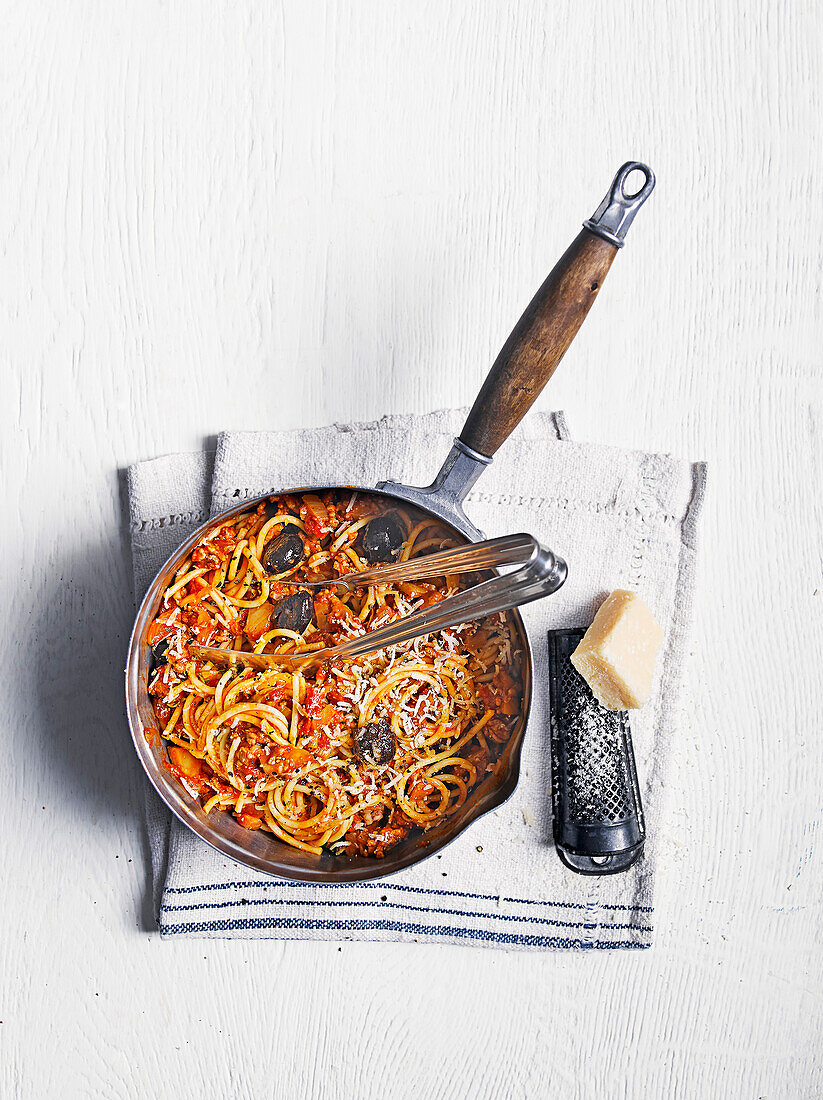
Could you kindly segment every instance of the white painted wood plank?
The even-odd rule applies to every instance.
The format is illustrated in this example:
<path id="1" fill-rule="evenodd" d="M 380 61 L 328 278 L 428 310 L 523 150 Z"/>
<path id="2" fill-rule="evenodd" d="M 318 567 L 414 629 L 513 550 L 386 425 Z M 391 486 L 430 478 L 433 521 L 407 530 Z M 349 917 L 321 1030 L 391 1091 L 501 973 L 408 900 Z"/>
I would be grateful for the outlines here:
<path id="1" fill-rule="evenodd" d="M 485 1096 L 819 1096 L 821 1092 L 820 793 L 821 461 L 820 51 L 823 22 L 817 3 L 594 4 L 338 3 L 54 3 L 4 6 L 0 334 L 5 399 L 0 406 L 2 478 L 2 766 L 11 792 L 0 804 L 4 856 L 0 950 L 0 1093 L 4 1096 Z M 286 427 L 467 403 L 521 309 L 627 156 L 648 159 L 660 180 L 580 337 L 540 405 L 566 408 L 577 437 L 707 458 L 711 463 L 691 678 L 697 699 L 670 788 L 669 871 L 661 885 L 658 944 L 648 956 L 536 956 L 429 946 L 227 943 L 163 945 L 142 930 L 143 861 L 137 772 L 123 723 L 119 676 L 132 608 L 115 469 L 139 458 L 194 446 L 222 428 Z"/>

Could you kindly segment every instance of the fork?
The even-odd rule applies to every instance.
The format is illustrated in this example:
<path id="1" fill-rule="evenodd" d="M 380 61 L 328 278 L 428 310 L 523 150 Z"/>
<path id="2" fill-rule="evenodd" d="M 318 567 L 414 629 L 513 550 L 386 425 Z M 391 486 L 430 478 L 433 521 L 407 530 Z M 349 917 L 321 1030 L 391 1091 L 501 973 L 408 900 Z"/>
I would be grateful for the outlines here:
<path id="1" fill-rule="evenodd" d="M 222 665 L 241 665 L 261 671 L 273 668 L 297 669 L 315 665 L 334 659 L 359 657 L 395 644 L 507 610 L 550 595 L 561 587 L 567 576 L 567 564 L 529 534 L 521 533 L 439 552 L 405 562 L 381 566 L 321 582 L 293 582 L 301 588 L 341 588 L 345 590 L 394 581 L 406 581 L 447 574 L 473 572 L 515 564 L 520 567 L 504 575 L 498 575 L 383 627 L 335 646 L 298 653 L 251 653 L 208 646 L 190 645 L 188 650 L 195 656 Z"/>

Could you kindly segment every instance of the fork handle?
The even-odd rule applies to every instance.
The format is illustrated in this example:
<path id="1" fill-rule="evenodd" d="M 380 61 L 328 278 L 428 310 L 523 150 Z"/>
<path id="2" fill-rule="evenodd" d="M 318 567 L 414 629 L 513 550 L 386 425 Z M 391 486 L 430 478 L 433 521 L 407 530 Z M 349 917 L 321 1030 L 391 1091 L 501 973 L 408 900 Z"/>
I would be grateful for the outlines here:
<path id="1" fill-rule="evenodd" d="M 566 562 L 538 543 L 538 551 L 528 563 L 508 574 L 494 577 L 429 607 L 414 613 L 396 622 L 322 652 L 342 657 L 355 657 L 395 644 L 519 606 L 551 594 L 561 587 L 567 576 Z"/>
<path id="2" fill-rule="evenodd" d="M 539 544 L 530 534 L 507 535 L 414 558 L 401 562 L 372 568 L 319 582 L 292 581 L 295 586 L 311 588 L 338 588 L 347 591 L 368 586 L 411 581 L 451 574 L 473 573 L 513 564 L 525 564 L 539 551 Z"/>

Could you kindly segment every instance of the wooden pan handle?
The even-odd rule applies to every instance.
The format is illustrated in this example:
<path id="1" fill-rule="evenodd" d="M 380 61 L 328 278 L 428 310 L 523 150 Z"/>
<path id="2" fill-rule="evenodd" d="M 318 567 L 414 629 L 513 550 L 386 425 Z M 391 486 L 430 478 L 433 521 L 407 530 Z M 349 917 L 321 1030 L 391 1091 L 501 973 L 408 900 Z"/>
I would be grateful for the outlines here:
<path id="1" fill-rule="evenodd" d="M 621 167 L 607 196 L 539 289 L 500 352 L 487 377 L 470 412 L 460 437 L 462 443 L 483 456 L 491 457 L 521 421 L 555 370 L 574 338 L 593 304 L 635 213 L 654 188 L 654 175 L 648 167 L 633 161 Z M 627 176 L 636 169 L 645 175 L 644 186 L 635 194 L 626 194 L 625 185 Z"/>
<path id="2" fill-rule="evenodd" d="M 485 380 L 459 437 L 463 443 L 483 455 L 491 457 L 522 420 L 557 367 L 587 315 L 618 250 L 616 246 L 583 229 L 535 295 L 504 345 Z"/>

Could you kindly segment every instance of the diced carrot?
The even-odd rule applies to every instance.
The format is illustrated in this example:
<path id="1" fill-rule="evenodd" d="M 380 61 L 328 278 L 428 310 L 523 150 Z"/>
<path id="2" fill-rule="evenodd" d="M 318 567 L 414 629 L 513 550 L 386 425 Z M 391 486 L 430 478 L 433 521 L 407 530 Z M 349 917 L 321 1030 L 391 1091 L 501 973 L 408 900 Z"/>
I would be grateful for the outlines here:
<path id="1" fill-rule="evenodd" d="M 196 758 L 186 749 L 180 746 L 173 745 L 169 747 L 168 753 L 171 765 L 184 775 L 190 778 L 199 778 L 201 774 L 201 762 Z"/>
<path id="2" fill-rule="evenodd" d="M 173 628 L 166 623 L 159 620 L 155 620 L 148 629 L 146 635 L 146 643 L 150 646 L 154 647 L 161 641 L 172 633 Z"/>
<path id="3" fill-rule="evenodd" d="M 514 684 L 514 680 L 505 669 L 501 668 L 495 674 L 493 678 L 493 685 L 502 692 L 510 690 Z"/>
<path id="4" fill-rule="evenodd" d="M 399 590 L 410 600 L 415 600 L 427 594 L 431 591 L 431 586 L 427 584 L 423 584 L 412 582 L 405 582 L 398 585 Z"/>
<path id="5" fill-rule="evenodd" d="M 445 591 L 434 589 L 426 594 L 422 599 L 421 609 L 427 607 L 431 606 L 445 599 L 446 595 Z"/>
<path id="6" fill-rule="evenodd" d="M 486 645 L 488 641 L 488 634 L 482 627 L 477 629 L 474 633 L 467 636 L 464 642 L 466 649 L 473 654 L 478 654 Z"/>
<path id="7" fill-rule="evenodd" d="M 505 669 L 500 669 L 493 678 L 493 683 L 501 698 L 502 702 L 499 709 L 505 715 L 510 716 L 518 713 L 519 693 L 516 682 Z"/>
<path id="8" fill-rule="evenodd" d="M 479 745 L 466 754 L 466 759 L 473 764 L 476 770 L 478 780 L 484 777 L 489 761 L 489 750 L 487 745 Z"/>
<path id="9" fill-rule="evenodd" d="M 269 762 L 274 771 L 279 775 L 290 776 L 303 767 L 312 759 L 311 755 L 305 750 L 297 746 L 277 746 L 273 751 Z"/>
<path id="10" fill-rule="evenodd" d="M 477 689 L 477 693 L 485 706 L 486 710 L 497 710 L 497 699 L 495 694 L 489 686 L 485 683 L 481 683 Z"/>
<path id="11" fill-rule="evenodd" d="M 411 801 L 419 803 L 424 802 L 426 798 L 435 788 L 433 784 L 421 774 L 418 774 L 413 777 L 408 789 L 408 796 Z"/>

